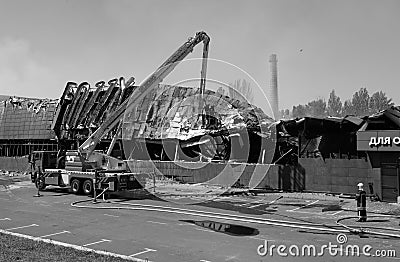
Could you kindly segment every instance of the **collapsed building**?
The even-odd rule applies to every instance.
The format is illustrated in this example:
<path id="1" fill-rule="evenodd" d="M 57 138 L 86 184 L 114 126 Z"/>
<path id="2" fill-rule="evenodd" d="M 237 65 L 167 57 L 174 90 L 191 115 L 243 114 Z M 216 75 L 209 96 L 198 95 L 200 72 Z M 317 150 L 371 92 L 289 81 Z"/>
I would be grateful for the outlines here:
<path id="1" fill-rule="evenodd" d="M 277 189 L 289 191 L 311 191 L 341 193 L 355 193 L 357 183 L 362 182 L 368 186 L 370 193 L 385 201 L 395 202 L 399 196 L 400 118 L 400 107 L 393 107 L 371 116 L 363 117 L 348 116 L 343 118 L 327 117 L 323 118 L 307 117 L 298 119 L 275 121 L 258 108 L 245 102 L 233 99 L 209 90 L 200 96 L 198 88 L 175 86 L 161 84 L 141 100 L 134 109 L 126 112 L 120 124 L 103 137 L 96 150 L 107 151 L 117 158 L 125 160 L 133 172 L 157 172 L 183 182 L 196 183 L 212 180 L 216 184 L 250 188 Z M 30 152 L 39 150 L 60 152 L 78 148 L 105 120 L 122 102 L 129 98 L 135 88 L 134 79 L 118 78 L 107 82 L 101 81 L 92 86 L 86 82 L 79 84 L 68 82 L 59 100 L 21 98 L 15 97 L 8 98 L 0 103 L 0 169 L 26 171 L 29 167 L 27 156 Z M 63 167 L 65 159 L 60 156 L 58 166 Z M 199 106 L 199 101 L 204 101 L 205 105 Z"/>
<path id="2" fill-rule="evenodd" d="M 142 99 L 134 111 L 126 114 L 123 121 L 103 138 L 95 150 L 108 151 L 120 159 L 130 160 L 170 162 L 176 161 L 225 163 L 229 161 L 240 163 L 270 163 L 275 153 L 274 147 L 275 143 L 274 120 L 263 113 L 261 109 L 242 101 L 236 100 L 209 90 L 200 95 L 197 88 L 161 85 Z M 29 145 L 37 138 L 27 131 L 24 137 L 16 136 L 16 129 L 4 128 L 0 134 L 3 161 L 2 168 L 7 167 L 5 157 L 25 156 L 35 150 L 58 151 L 59 155 L 57 166 L 61 168 L 66 164 L 63 152 L 78 148 L 108 117 L 121 104 L 130 96 L 135 88 L 133 77 L 125 82 L 124 78 L 101 81 L 92 87 L 86 82 L 79 84 L 68 82 L 59 100 L 51 100 L 51 106 L 31 109 L 25 106 L 16 106 L 5 102 L 0 125 L 7 127 L 11 120 L 24 127 L 24 122 L 33 123 L 40 128 L 43 140 L 37 141 L 38 146 L 27 147 L 22 150 L 17 145 Z M 205 103 L 200 111 L 199 106 L 200 96 Z M 22 114 L 28 119 L 15 117 Z M 22 140 L 26 138 L 30 141 Z"/>
<path id="3" fill-rule="evenodd" d="M 347 116 L 343 118 L 327 117 L 323 118 L 309 117 L 299 119 L 280 121 L 279 130 L 282 135 L 280 139 L 295 140 L 292 147 L 298 156 L 297 162 L 287 180 L 286 187 L 293 189 L 300 183 L 305 190 L 325 192 L 352 193 L 356 192 L 356 186 L 360 181 L 369 189 L 369 193 L 382 200 L 392 202 L 398 202 L 400 186 L 400 106 L 394 106 L 370 116 L 361 117 Z"/>

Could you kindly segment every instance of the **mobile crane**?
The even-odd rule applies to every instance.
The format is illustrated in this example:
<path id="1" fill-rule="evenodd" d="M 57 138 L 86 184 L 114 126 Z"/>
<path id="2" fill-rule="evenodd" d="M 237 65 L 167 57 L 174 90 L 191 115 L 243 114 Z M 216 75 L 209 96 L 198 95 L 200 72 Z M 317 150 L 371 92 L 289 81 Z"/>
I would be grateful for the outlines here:
<path id="1" fill-rule="evenodd" d="M 128 112 L 136 107 L 140 101 L 162 82 L 165 77 L 172 72 L 177 65 L 190 53 L 191 53 L 196 45 L 203 42 L 203 50 L 200 89 L 200 98 L 199 107 L 203 107 L 203 96 L 205 89 L 208 52 L 210 38 L 205 32 L 201 31 L 196 33 L 195 37 L 191 37 L 181 46 L 152 74 L 148 77 L 132 92 L 131 96 L 119 105 L 107 118 L 94 133 L 92 133 L 84 143 L 77 150 L 65 152 L 65 168 L 56 168 L 54 157 L 60 157 L 58 152 L 35 151 L 31 154 L 30 159 L 33 171 L 31 176 L 32 182 L 34 182 L 39 190 L 43 190 L 49 185 L 65 187 L 70 187 L 71 191 L 76 194 L 83 192 L 84 194 L 89 195 L 96 189 L 107 189 L 110 191 L 117 191 L 129 189 L 141 188 L 140 177 L 130 171 L 126 163 L 122 160 L 111 156 L 111 150 L 114 144 L 118 130 L 115 135 L 106 154 L 94 150 L 102 137 L 117 127 L 121 128 L 125 112 Z"/>

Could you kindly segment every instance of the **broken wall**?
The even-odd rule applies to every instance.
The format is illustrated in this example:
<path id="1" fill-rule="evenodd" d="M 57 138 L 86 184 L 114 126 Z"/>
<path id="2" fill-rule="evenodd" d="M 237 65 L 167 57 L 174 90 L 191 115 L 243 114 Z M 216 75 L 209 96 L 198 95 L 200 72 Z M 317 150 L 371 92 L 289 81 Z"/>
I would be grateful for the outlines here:
<path id="1" fill-rule="evenodd" d="M 0 157 L 0 170 L 13 171 L 27 172 L 30 171 L 30 165 L 28 161 L 28 157 Z"/>
<path id="2" fill-rule="evenodd" d="M 352 194 L 357 192 L 357 184 L 361 182 L 365 185 L 366 190 L 368 191 L 368 183 L 373 183 L 374 193 L 377 193 L 379 197 L 382 197 L 381 188 L 381 177 L 380 168 L 372 168 L 371 163 L 363 159 L 327 159 L 323 160 L 322 158 L 299 158 L 299 164 L 304 170 L 306 178 L 305 181 L 305 190 L 341 193 L 348 193 Z"/>
<path id="3" fill-rule="evenodd" d="M 135 173 L 150 173 L 154 172 L 159 175 L 163 175 L 187 183 L 203 183 L 212 180 L 212 184 L 219 185 L 224 185 L 230 179 L 226 179 L 226 176 L 238 177 L 237 184 L 235 185 L 242 187 L 249 187 L 251 179 L 257 183 L 250 186 L 253 188 L 258 188 L 279 189 L 279 166 L 270 164 L 258 164 L 236 163 L 219 163 L 213 162 L 209 163 L 199 162 L 182 162 L 178 163 L 171 161 L 153 161 L 129 160 L 128 163 L 130 170 Z M 230 165 L 229 171 L 223 174 L 225 175 L 221 181 L 217 176 L 226 170 L 227 165 Z"/>

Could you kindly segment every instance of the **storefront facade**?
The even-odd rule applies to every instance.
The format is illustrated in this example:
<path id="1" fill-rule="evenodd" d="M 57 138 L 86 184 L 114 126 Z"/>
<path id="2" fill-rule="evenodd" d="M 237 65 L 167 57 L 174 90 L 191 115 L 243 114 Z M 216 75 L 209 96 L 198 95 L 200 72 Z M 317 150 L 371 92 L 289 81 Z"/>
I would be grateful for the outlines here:
<path id="1" fill-rule="evenodd" d="M 357 150 L 365 152 L 368 154 L 372 167 L 380 168 L 381 172 L 381 192 L 383 201 L 396 202 L 400 196 L 400 130 L 368 130 L 357 132 Z"/>

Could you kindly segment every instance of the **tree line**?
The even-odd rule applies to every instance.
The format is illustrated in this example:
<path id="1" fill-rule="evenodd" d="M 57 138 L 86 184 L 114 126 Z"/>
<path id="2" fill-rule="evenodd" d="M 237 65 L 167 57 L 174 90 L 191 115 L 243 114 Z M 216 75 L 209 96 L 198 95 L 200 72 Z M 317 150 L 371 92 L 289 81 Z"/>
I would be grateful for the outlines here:
<path id="1" fill-rule="evenodd" d="M 370 96 L 366 88 L 361 88 L 360 90 L 356 91 L 351 99 L 345 100 L 343 104 L 340 97 L 336 95 L 335 90 L 332 90 L 329 96 L 328 102 L 321 98 L 311 101 L 304 105 L 293 106 L 292 111 L 288 109 L 280 111 L 282 118 L 299 118 L 308 116 L 313 117 L 326 117 L 324 116 L 343 117 L 349 115 L 361 116 L 370 115 L 393 106 L 392 99 L 387 97 L 385 93 L 381 91 L 377 91 Z"/>

